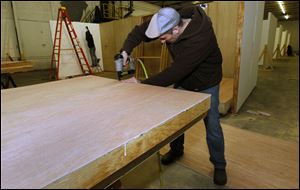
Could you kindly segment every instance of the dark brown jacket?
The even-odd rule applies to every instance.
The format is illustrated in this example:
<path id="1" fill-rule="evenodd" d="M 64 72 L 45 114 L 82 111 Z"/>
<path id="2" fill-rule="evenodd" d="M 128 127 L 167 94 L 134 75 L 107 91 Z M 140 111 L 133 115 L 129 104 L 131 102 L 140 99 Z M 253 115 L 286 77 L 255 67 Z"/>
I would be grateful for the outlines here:
<path id="1" fill-rule="evenodd" d="M 192 19 L 184 31 L 175 42 L 171 44 L 167 44 L 168 49 L 173 59 L 172 65 L 159 73 L 141 82 L 143 83 L 160 86 L 167 86 L 175 84 L 175 87 L 180 86 L 187 90 L 198 91 L 212 87 L 220 83 L 222 76 L 222 57 L 214 32 L 211 21 L 204 11 L 199 6 L 197 7 L 182 8 L 179 12 L 182 18 L 190 18 Z M 136 26 L 128 36 L 123 45 L 121 51 L 124 50 L 130 54 L 134 48 L 142 41 L 148 42 L 156 39 L 150 39 L 146 37 L 145 32 L 149 24 L 150 20 L 138 26 Z"/>

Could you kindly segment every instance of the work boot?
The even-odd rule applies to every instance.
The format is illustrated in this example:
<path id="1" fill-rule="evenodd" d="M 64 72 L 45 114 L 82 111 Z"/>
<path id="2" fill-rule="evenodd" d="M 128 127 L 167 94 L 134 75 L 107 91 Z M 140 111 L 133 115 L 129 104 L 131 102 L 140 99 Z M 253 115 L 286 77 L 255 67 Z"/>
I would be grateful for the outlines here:
<path id="1" fill-rule="evenodd" d="M 161 161 L 162 164 L 164 165 L 168 165 L 172 163 L 176 160 L 180 158 L 183 154 L 183 151 L 178 154 L 177 152 L 176 154 L 174 153 L 170 150 L 169 152 L 162 156 Z"/>
<path id="2" fill-rule="evenodd" d="M 214 179 L 213 179 L 215 184 L 220 185 L 225 185 L 227 182 L 227 177 L 226 170 L 224 169 L 219 169 L 215 168 L 214 173 Z"/>

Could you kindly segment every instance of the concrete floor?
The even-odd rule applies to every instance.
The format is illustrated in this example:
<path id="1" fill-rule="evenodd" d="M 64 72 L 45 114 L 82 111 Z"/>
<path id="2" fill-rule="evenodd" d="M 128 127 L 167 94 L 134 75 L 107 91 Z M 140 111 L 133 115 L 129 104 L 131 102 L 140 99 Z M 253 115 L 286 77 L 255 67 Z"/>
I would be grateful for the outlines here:
<path id="1" fill-rule="evenodd" d="M 261 70 L 258 71 L 258 76 L 257 85 L 237 114 L 233 114 L 229 113 L 221 118 L 221 123 L 263 134 L 299 143 L 299 56 L 295 57 L 285 57 L 275 63 L 273 71 Z M 210 189 L 231 188 L 227 186 L 217 186 L 212 183 L 212 178 L 195 172 L 191 169 L 187 168 L 179 163 L 175 163 L 170 166 L 163 167 L 163 177 L 164 181 L 163 188 L 181 188 L 185 189 L 194 188 L 200 189 L 205 188 Z M 122 188 L 160 188 L 159 178 L 159 174 L 157 166 L 157 157 L 154 155 L 122 178 Z M 22 86 L 40 83 L 49 81 L 48 76 L 48 71 L 34 71 L 30 72 L 13 74 L 13 78 L 18 86 Z M 247 110 L 268 112 L 271 116 L 256 115 L 247 112 Z M 115 78 L 108 74 L 104 77 Z M 104 74 L 96 74 L 102 76 Z"/>
<path id="2" fill-rule="evenodd" d="M 237 114 L 229 114 L 222 118 L 221 117 L 221 122 L 233 126 L 267 135 L 297 142 L 299 142 L 299 56 L 295 57 L 289 57 L 283 58 L 277 61 L 274 66 L 274 70 L 271 71 L 259 69 L 258 74 L 257 85 Z M 248 113 L 247 110 L 260 111 L 271 114 L 270 117 Z"/>

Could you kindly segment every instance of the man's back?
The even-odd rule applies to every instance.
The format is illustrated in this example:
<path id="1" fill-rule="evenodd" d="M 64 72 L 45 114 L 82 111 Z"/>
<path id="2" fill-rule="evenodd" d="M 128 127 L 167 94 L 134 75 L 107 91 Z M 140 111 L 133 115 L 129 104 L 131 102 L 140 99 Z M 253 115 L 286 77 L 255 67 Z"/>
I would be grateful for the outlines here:
<path id="1" fill-rule="evenodd" d="M 86 39 L 88 43 L 88 47 L 91 48 L 95 47 L 93 37 L 90 32 L 91 31 L 86 31 Z"/>

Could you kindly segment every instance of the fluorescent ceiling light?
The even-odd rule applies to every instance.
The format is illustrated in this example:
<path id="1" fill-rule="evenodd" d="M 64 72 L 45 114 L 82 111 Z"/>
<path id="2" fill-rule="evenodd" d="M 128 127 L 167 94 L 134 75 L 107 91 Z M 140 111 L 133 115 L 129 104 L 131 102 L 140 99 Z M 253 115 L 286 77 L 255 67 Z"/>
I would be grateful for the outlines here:
<path id="1" fill-rule="evenodd" d="M 288 20 L 289 16 L 290 15 L 285 14 L 287 15 L 284 15 L 285 19 Z"/>
<path id="2" fill-rule="evenodd" d="M 277 3 L 278 3 L 283 14 L 286 14 L 286 12 L 283 6 L 283 1 L 277 1 Z"/>
<path id="3" fill-rule="evenodd" d="M 200 3 L 200 1 L 194 1 L 191 3 L 195 5 Z"/>

